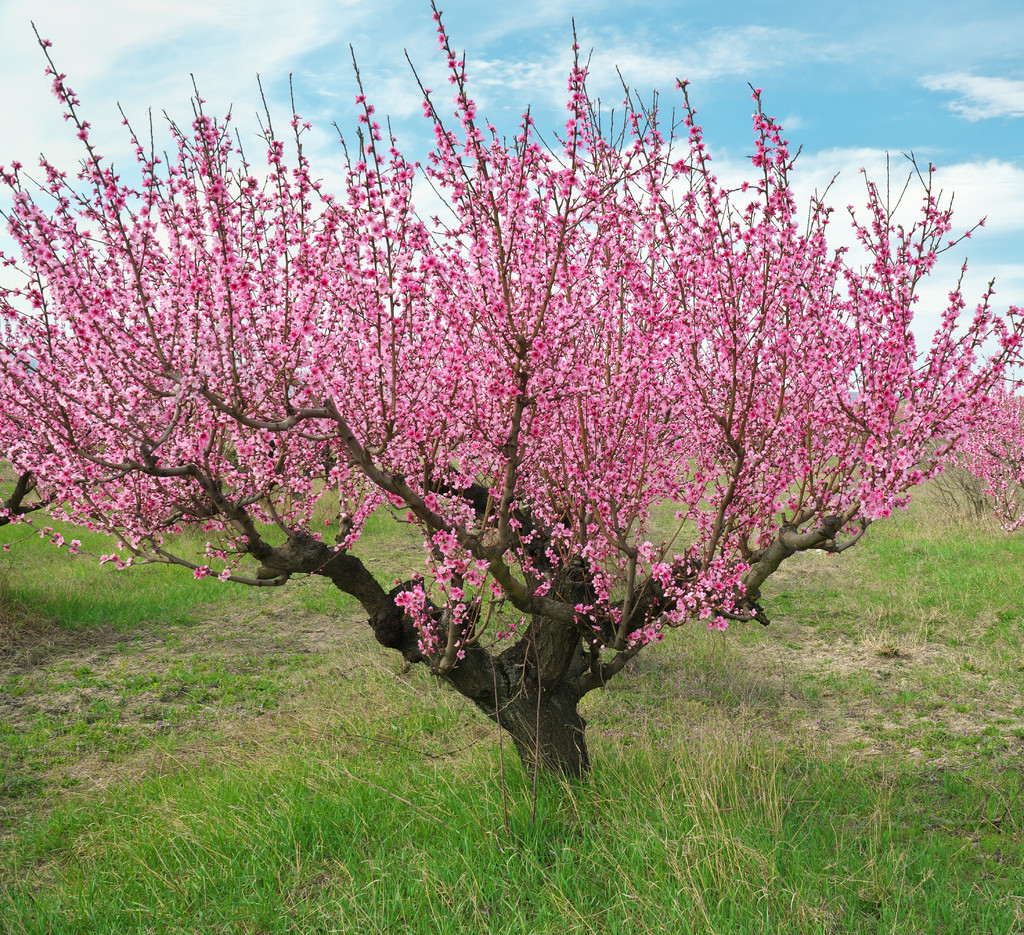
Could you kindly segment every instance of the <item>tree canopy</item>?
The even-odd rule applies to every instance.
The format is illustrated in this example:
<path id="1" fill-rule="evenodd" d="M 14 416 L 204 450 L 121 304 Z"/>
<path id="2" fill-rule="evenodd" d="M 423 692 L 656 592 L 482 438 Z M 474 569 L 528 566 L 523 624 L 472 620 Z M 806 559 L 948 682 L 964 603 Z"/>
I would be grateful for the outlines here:
<path id="1" fill-rule="evenodd" d="M 53 89 L 84 146 L 82 166 L 71 176 L 43 159 L 38 178 L 16 163 L 0 169 L 11 199 L 5 218 L 17 250 L 1 257 L 18 284 L 0 289 L 0 443 L 7 458 L 62 518 L 114 533 L 122 546 L 104 558 L 122 565 L 157 560 L 251 586 L 283 585 L 294 574 L 321 574 L 362 602 L 378 640 L 446 680 L 511 733 L 524 760 L 576 775 L 588 766 L 578 698 L 605 683 L 641 648 L 695 617 L 715 626 L 766 618 L 759 587 L 786 557 L 807 548 L 843 551 L 875 520 L 902 506 L 963 436 L 1019 341 L 1015 324 L 984 297 L 965 324 L 957 288 L 928 347 L 919 347 L 913 329 L 917 287 L 951 243 L 952 212 L 935 194 L 932 169 L 911 168 L 921 207 L 911 226 L 898 226 L 884 191 L 868 181 L 854 231 L 869 261 L 860 267 L 827 243 L 832 211 L 822 199 L 799 207 L 789 185 L 794 156 L 756 90 L 749 180 L 734 188 L 720 182 L 682 83 L 679 124 L 628 92 L 617 124 L 590 99 L 580 58 L 568 77 L 568 120 L 551 145 L 541 142 L 528 113 L 508 140 L 476 112 L 464 70 L 437 20 L 455 101 L 422 89 L 435 144 L 423 166 L 406 159 L 360 90 L 361 126 L 344 152 L 345 186 L 334 195 L 324 190 L 302 148 L 304 122 L 293 115 L 287 142 L 265 121 L 262 159 L 250 162 L 225 120 L 209 116 L 198 98 L 190 127 L 170 123 L 168 152 L 133 134 L 137 165 L 128 178 L 95 151 L 76 97 L 51 62 Z M 420 528 L 425 548 L 425 572 L 388 590 L 357 557 L 366 517 L 382 508 Z M 196 523 L 211 533 L 204 558 L 175 553 L 170 535 Z M 417 212 L 415 187 L 425 178 L 446 205 L 436 218 Z M 652 534 L 652 509 L 674 503 L 676 533 Z"/>

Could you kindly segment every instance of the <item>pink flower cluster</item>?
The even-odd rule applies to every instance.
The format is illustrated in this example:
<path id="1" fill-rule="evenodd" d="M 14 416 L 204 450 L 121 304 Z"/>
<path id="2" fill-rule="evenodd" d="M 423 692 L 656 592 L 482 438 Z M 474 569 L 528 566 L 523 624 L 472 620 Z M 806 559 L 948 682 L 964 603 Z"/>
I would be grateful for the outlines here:
<path id="1" fill-rule="evenodd" d="M 1002 387 L 993 392 L 966 436 L 955 450 L 954 465 L 965 469 L 984 483 L 986 497 L 990 499 L 993 510 L 1008 531 L 1018 530 L 1024 523 L 1024 400 L 1017 389 Z"/>
<path id="2" fill-rule="evenodd" d="M 435 143 L 423 170 L 450 210 L 443 225 L 418 216 L 412 190 L 419 167 L 404 158 L 360 93 L 362 133 L 337 197 L 320 191 L 303 152 L 298 116 L 290 148 L 267 132 L 265 164 L 257 170 L 237 151 L 228 120 L 210 118 L 198 101 L 191 129 L 173 126 L 166 161 L 137 144 L 137 173 L 121 177 L 91 147 L 77 99 L 59 76 L 54 88 L 87 151 L 74 179 L 44 160 L 38 186 L 15 165 L 0 172 L 11 199 L 7 228 L 20 253 L 0 258 L 22 281 L 0 291 L 0 443 L 7 458 L 53 494 L 60 517 L 116 534 L 135 558 L 171 561 L 163 536 L 196 524 L 212 533 L 204 565 L 185 562 L 196 576 L 230 577 L 232 557 L 247 550 L 252 523 L 320 537 L 320 504 L 331 506 L 342 550 L 355 549 L 367 517 L 390 503 L 421 529 L 430 573 L 396 600 L 420 625 L 424 653 L 453 662 L 478 635 L 494 601 L 576 622 L 592 645 L 622 650 L 662 638 L 664 628 L 698 616 L 721 629 L 730 615 L 744 620 L 743 573 L 787 526 L 805 530 L 830 515 L 850 524 L 897 510 L 962 434 L 1019 338 L 986 298 L 962 327 L 957 291 L 928 349 L 918 349 L 912 330 L 917 290 L 951 231 L 951 213 L 936 200 L 931 172 L 923 173 L 921 212 L 912 228 L 897 227 L 873 185 L 857 233 L 872 262 L 856 269 L 828 245 L 829 206 L 796 206 L 788 181 L 794 160 L 777 124 L 756 105 L 751 177 L 738 191 L 722 188 L 682 85 L 686 135 L 675 139 L 655 110 L 628 97 L 622 138 L 605 138 L 579 61 L 569 75 L 566 132 L 552 149 L 541 142 L 527 116 L 509 141 L 479 119 L 464 68 L 438 24 L 453 90 L 454 123 L 435 92 L 423 92 Z M 591 597 L 562 601 L 553 582 L 575 562 L 586 572 Z M 674 502 L 676 530 L 654 536 L 652 510 Z M 485 489 L 484 508 L 465 492 Z M 648 615 L 653 587 L 664 597 Z"/>

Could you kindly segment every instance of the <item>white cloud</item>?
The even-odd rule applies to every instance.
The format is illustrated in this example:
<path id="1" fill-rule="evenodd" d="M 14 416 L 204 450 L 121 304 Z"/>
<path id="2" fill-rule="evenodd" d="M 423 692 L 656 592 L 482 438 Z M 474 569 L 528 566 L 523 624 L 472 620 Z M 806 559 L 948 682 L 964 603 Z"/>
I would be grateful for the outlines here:
<path id="1" fill-rule="evenodd" d="M 717 29 L 706 37 L 652 55 L 631 41 L 620 41 L 616 44 L 601 42 L 597 45 L 592 63 L 593 70 L 600 75 L 609 75 L 614 78 L 616 65 L 632 85 L 671 87 L 676 78 L 698 81 L 708 81 L 728 76 L 752 77 L 755 72 L 787 65 L 806 54 L 809 37 L 793 30 L 753 26 L 731 29 Z"/>
<path id="2" fill-rule="evenodd" d="M 971 227 L 984 217 L 987 232 L 1000 235 L 1024 231 L 1024 164 L 989 159 L 937 166 L 935 177 L 935 193 L 954 197 L 955 223 L 958 229 Z M 823 190 L 835 174 L 839 173 L 828 200 L 834 205 L 845 210 L 846 204 L 861 205 L 865 203 L 865 183 L 859 169 L 864 168 L 868 178 L 880 184 L 884 183 L 887 169 L 887 155 L 883 149 L 860 148 L 856 149 L 832 149 L 801 156 L 797 163 L 796 184 L 806 191 Z M 888 163 L 894 196 L 914 167 L 901 153 L 888 154 Z M 920 184 L 914 183 L 908 191 L 903 208 L 916 211 L 919 204 Z M 923 172 L 927 167 L 927 159 L 919 158 L 918 163 Z"/>
<path id="3" fill-rule="evenodd" d="M 939 166 L 934 178 L 934 194 L 941 192 L 944 200 L 954 195 L 954 227 L 950 236 L 958 236 L 987 215 L 985 226 L 940 256 L 930 276 L 919 285 L 915 330 L 921 342 L 929 339 L 948 303 L 949 291 L 956 285 L 965 256 L 969 261 L 961 290 L 970 313 L 993 278 L 996 282 L 995 307 L 1002 310 L 1011 305 L 1024 308 L 1024 256 L 1017 245 L 1024 234 L 1024 165 L 991 159 Z M 826 194 L 825 201 L 835 209 L 829 231 L 830 245 L 848 247 L 847 261 L 856 266 L 867 259 L 851 228 L 846 206 L 852 206 L 860 222 L 868 221 L 866 179 L 874 181 L 885 194 L 887 152 L 873 148 L 838 148 L 801 154 L 790 179 L 798 206 L 806 206 L 812 196 Z M 923 190 L 917 179 L 912 179 L 893 218 L 908 227 L 919 215 Z M 722 183 L 731 187 L 752 176 L 748 160 L 714 159 L 715 171 Z M 898 200 L 913 166 L 900 153 L 889 154 L 890 194 L 893 205 Z M 918 161 L 926 168 L 926 158 Z"/>
<path id="4" fill-rule="evenodd" d="M 960 320 L 962 326 L 969 323 L 975 309 L 985 293 L 990 282 L 995 281 L 995 291 L 990 303 L 996 311 L 1005 312 L 1011 305 L 1024 309 L 1024 263 L 1002 263 L 982 269 L 975 265 L 969 265 L 962 282 L 961 291 L 965 304 Z M 956 256 L 946 255 L 940 258 L 931 275 L 919 284 L 917 291 L 918 301 L 915 311 L 915 330 L 919 348 L 923 348 L 941 322 L 941 314 L 948 307 L 950 291 L 957 285 L 963 253 Z"/>
<path id="5" fill-rule="evenodd" d="M 809 34 L 791 29 L 754 26 L 712 29 L 700 37 L 691 37 L 674 28 L 658 36 L 628 36 L 616 30 L 582 31 L 578 39 L 584 61 L 589 59 L 588 88 L 591 94 L 610 100 L 622 99 L 622 87 L 619 75 L 642 95 L 654 88 L 672 90 L 678 78 L 704 83 L 731 76 L 752 80 L 767 70 L 789 68 L 796 62 L 817 61 L 834 58 L 837 50 Z M 514 90 L 519 96 L 536 101 L 540 96 L 555 107 L 564 104 L 571 58 L 567 42 L 559 42 L 527 61 L 495 58 L 469 60 L 470 77 L 474 88 Z"/>
<path id="6" fill-rule="evenodd" d="M 996 117 L 1015 118 L 1024 117 L 1024 81 L 998 77 L 985 77 L 960 72 L 927 76 L 921 79 L 921 84 L 929 90 L 952 92 L 958 97 L 947 104 L 948 108 L 971 122 Z"/>
<path id="7" fill-rule="evenodd" d="M 1020 261 L 1021 252 L 1005 248 L 1024 234 L 1024 165 L 991 159 L 938 166 L 934 178 L 934 192 L 945 199 L 953 195 L 954 212 L 952 237 L 961 234 L 984 217 L 986 226 L 941 256 L 930 276 L 919 285 L 915 331 L 922 340 L 939 324 L 942 310 L 947 307 L 949 291 L 956 285 L 964 259 L 969 259 L 961 290 L 970 313 L 992 279 L 996 280 L 995 308 L 1005 309 L 1012 304 L 1024 308 L 1024 262 Z M 852 245 L 852 233 L 846 221 L 846 205 L 853 205 L 862 221 L 866 219 L 866 180 L 859 170 L 864 167 L 867 177 L 882 187 L 886 178 L 886 152 L 874 149 L 833 149 L 798 159 L 795 190 L 806 199 L 814 190 L 823 191 L 836 172 L 840 172 L 826 200 L 836 208 L 833 242 Z M 921 205 L 922 187 L 916 179 L 912 179 L 897 213 L 896 221 L 909 225 L 917 218 Z M 901 154 L 889 155 L 892 201 L 898 198 L 912 166 Z M 851 260 L 859 256 L 859 250 L 851 250 Z"/>
<path id="8" fill-rule="evenodd" d="M 133 0 L 104 0 L 99 6 L 70 0 L 17 0 L 0 4 L 0 127 L 3 137 L 2 162 L 18 159 L 30 165 L 41 150 L 61 165 L 74 165 L 81 152 L 74 137 L 61 122 L 59 105 L 49 95 L 49 81 L 42 74 L 45 62 L 32 33 L 30 20 L 34 21 L 41 35 L 53 41 L 53 59 L 83 101 L 83 117 L 93 123 L 101 153 L 127 152 L 127 143 L 114 102 L 120 102 L 133 121 L 141 125 L 150 106 L 159 126 L 163 109 L 182 121 L 190 116 L 191 72 L 214 113 L 222 113 L 234 102 L 243 116 L 254 112 L 258 101 L 256 74 L 261 73 L 279 86 L 290 71 L 298 71 L 304 54 L 333 41 L 366 14 L 357 0 L 316 0 L 286 7 L 268 0 L 152 0 L 142 5 Z"/>

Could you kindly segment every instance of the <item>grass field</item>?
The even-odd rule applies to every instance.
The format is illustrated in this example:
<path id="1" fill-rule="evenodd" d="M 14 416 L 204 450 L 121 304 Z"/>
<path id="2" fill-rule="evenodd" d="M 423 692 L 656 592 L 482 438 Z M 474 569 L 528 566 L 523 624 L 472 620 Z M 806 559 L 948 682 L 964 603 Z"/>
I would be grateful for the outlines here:
<path id="1" fill-rule="evenodd" d="M 789 562 L 766 588 L 772 627 L 736 625 L 723 635 L 686 627 L 640 658 L 605 690 L 584 699 L 594 770 L 585 784 L 542 783 L 538 795 L 495 729 L 458 697 L 376 645 L 357 608 L 316 579 L 267 591 L 193 580 L 182 568 L 110 570 L 28 538 L 0 559 L 0 933 L 634 933 L 1024 933 L 1024 542 L 990 526 L 945 523 L 923 504 L 871 529 L 864 544 L 839 557 L 808 553 Z M 391 576 L 420 562 L 414 540 L 380 521 L 361 545 Z M 6 526 L 0 543 L 23 535 Z"/>

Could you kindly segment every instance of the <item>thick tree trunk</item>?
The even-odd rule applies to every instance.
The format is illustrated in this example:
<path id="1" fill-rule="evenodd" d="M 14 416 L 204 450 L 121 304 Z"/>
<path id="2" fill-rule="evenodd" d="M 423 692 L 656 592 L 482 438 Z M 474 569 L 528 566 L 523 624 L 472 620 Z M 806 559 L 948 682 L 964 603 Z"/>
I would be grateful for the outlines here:
<path id="1" fill-rule="evenodd" d="M 458 691 L 509 735 L 527 773 L 537 766 L 544 772 L 568 778 L 579 778 L 590 770 L 585 735 L 585 720 L 578 711 L 585 658 L 577 631 L 547 617 L 534 616 L 528 629 L 516 643 L 496 656 L 476 645 L 466 646 L 464 658 L 444 674 L 434 670 L 439 679 Z M 370 624 L 379 642 L 400 652 L 409 662 L 427 662 L 418 648 L 419 635 L 410 619 L 392 602 L 401 586 L 388 594 L 386 607 L 371 617 Z"/>
<path id="2" fill-rule="evenodd" d="M 570 629 L 547 618 L 534 617 L 526 633 L 513 645 L 497 656 L 477 646 L 469 646 L 463 659 L 451 670 L 438 677 L 468 699 L 483 713 L 509 735 L 526 771 L 530 774 L 536 764 L 543 772 L 567 778 L 580 778 L 589 771 L 589 760 L 585 736 L 586 722 L 578 710 L 582 661 L 579 636 Z M 371 620 L 376 632 L 380 632 L 379 624 Z"/>
<path id="3" fill-rule="evenodd" d="M 509 734 L 525 770 L 530 774 L 536 766 L 543 772 L 567 778 L 580 778 L 590 770 L 585 734 L 586 721 L 578 711 L 579 692 L 572 680 L 566 679 L 546 689 L 524 687 L 511 698 L 499 698 L 499 708 L 484 712 Z"/>
<path id="4" fill-rule="evenodd" d="M 534 638 L 549 629 L 550 620 L 534 618 L 529 631 L 518 643 L 496 657 L 488 657 L 492 683 L 471 699 L 479 709 L 509 735 L 525 769 L 530 774 L 536 765 L 543 772 L 567 778 L 580 778 L 590 770 L 585 734 L 586 721 L 577 709 L 581 696 L 578 675 L 578 636 L 572 635 L 569 662 L 560 672 L 553 672 L 544 663 L 554 661 L 540 653 L 542 679 L 538 679 L 537 655 L 534 651 Z M 544 640 L 538 637 L 537 643 L 543 646 Z M 458 668 L 451 675 L 457 676 Z"/>
<path id="5" fill-rule="evenodd" d="M 580 778 L 590 769 L 585 737 L 585 720 L 578 712 L 585 661 L 579 633 L 573 626 L 536 614 L 520 640 L 496 656 L 475 644 L 465 647 L 465 656 L 450 670 L 433 669 L 438 678 L 454 688 L 509 734 L 527 772 L 536 765 L 545 772 L 569 778 Z M 369 624 L 379 644 L 399 652 L 409 663 L 430 663 L 419 648 L 419 634 L 410 617 L 394 602 L 406 584 L 385 592 L 358 558 L 346 553 L 336 553 L 317 540 L 298 536 L 280 547 L 261 549 L 264 576 L 301 572 L 318 574 L 330 579 L 339 589 L 356 597 L 369 614 Z M 557 578 L 552 591 L 561 599 L 577 603 L 585 597 L 578 569 L 570 569 Z"/>

